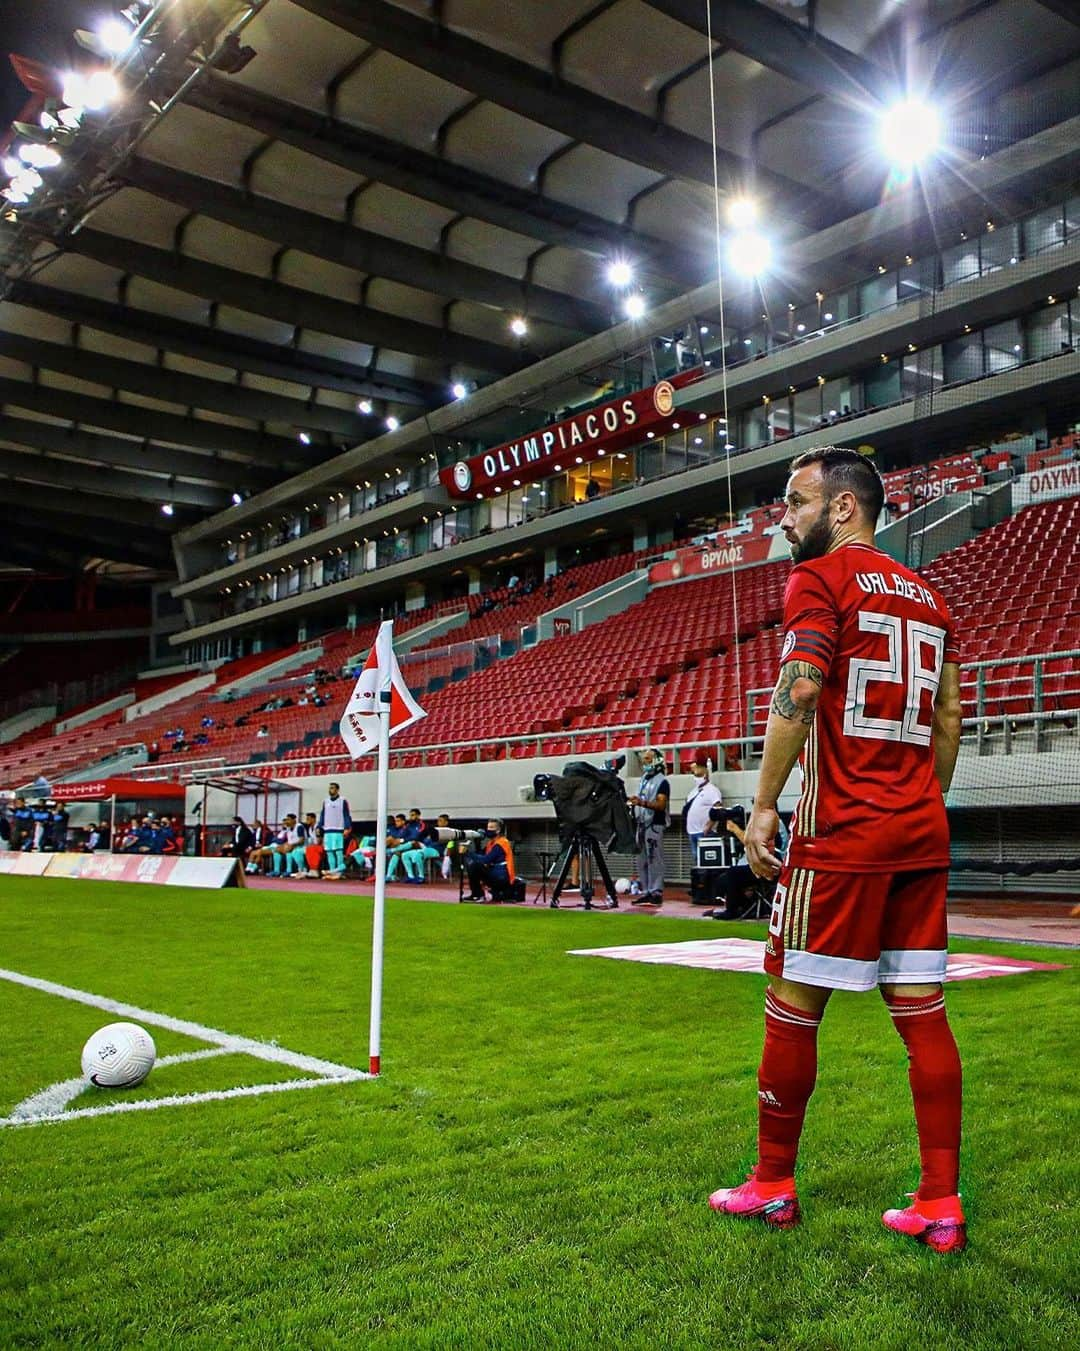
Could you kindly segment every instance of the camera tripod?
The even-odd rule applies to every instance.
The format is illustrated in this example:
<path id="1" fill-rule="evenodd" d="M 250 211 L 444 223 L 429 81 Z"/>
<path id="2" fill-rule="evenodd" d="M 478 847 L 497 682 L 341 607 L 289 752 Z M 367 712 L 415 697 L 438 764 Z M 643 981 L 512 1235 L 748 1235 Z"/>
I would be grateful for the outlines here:
<path id="1" fill-rule="evenodd" d="M 578 829 L 570 837 L 558 877 L 554 886 L 549 904 L 551 908 L 559 908 L 559 899 L 575 859 L 579 864 L 579 874 L 583 908 L 588 911 L 593 909 L 594 883 L 594 866 L 606 890 L 608 901 L 606 909 L 618 908 L 618 900 L 613 881 L 598 840 L 586 831 Z"/>

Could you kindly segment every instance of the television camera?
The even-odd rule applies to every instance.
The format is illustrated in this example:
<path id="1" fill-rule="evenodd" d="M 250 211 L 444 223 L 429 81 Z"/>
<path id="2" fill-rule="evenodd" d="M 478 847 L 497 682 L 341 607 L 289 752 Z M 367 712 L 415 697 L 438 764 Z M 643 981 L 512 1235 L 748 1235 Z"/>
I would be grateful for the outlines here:
<path id="1" fill-rule="evenodd" d="M 631 854 L 636 848 L 634 825 L 626 798 L 625 788 L 616 770 L 626 761 L 620 756 L 599 768 L 583 761 L 568 762 L 561 775 L 539 774 L 534 777 L 533 786 L 537 800 L 552 802 L 564 850 L 559 874 L 552 892 L 550 907 L 556 909 L 574 862 L 578 861 L 581 892 L 584 908 L 591 911 L 596 888 L 595 875 L 603 882 L 607 897 L 607 908 L 618 908 L 617 892 L 605 859 L 603 848 Z"/>

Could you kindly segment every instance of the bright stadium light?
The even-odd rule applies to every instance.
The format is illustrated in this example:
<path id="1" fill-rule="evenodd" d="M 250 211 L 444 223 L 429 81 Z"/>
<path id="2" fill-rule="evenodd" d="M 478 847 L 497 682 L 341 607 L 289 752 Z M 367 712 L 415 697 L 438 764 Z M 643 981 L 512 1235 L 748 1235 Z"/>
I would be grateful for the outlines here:
<path id="1" fill-rule="evenodd" d="M 357 407 L 360 414 L 369 415 L 373 412 L 373 406 L 370 400 L 365 398 L 359 401 Z"/>
<path id="2" fill-rule="evenodd" d="M 772 255 L 772 248 L 768 239 L 756 233 L 738 234 L 730 240 L 728 247 L 728 259 L 733 269 L 743 277 L 755 277 L 768 270 Z"/>
<path id="3" fill-rule="evenodd" d="M 298 435 L 298 438 L 302 444 L 306 446 L 311 444 L 311 435 L 305 431 L 301 431 Z"/>
<path id="4" fill-rule="evenodd" d="M 891 163 L 900 168 L 910 170 L 933 154 L 940 144 L 941 130 L 940 116 L 935 108 L 919 99 L 910 98 L 897 103 L 882 114 L 879 124 L 879 139 L 881 147 Z"/>
<path id="5" fill-rule="evenodd" d="M 22 161 L 36 169 L 45 169 L 58 166 L 61 162 L 61 155 L 54 146 L 29 143 L 20 145 L 18 149 L 18 153 Z"/>
<path id="6" fill-rule="evenodd" d="M 238 492 L 233 492 L 231 496 L 232 503 L 235 505 L 240 505 L 243 500 L 242 495 Z"/>
<path id="7" fill-rule="evenodd" d="M 398 418 L 390 414 L 385 420 L 385 425 L 388 431 L 395 431 L 400 427 L 400 422 Z"/>
<path id="8" fill-rule="evenodd" d="M 464 383 L 457 381 L 452 386 L 451 392 L 454 398 L 459 400 L 465 398 L 468 392 Z"/>
<path id="9" fill-rule="evenodd" d="M 528 325 L 525 319 L 520 316 L 516 316 L 510 320 L 510 329 L 513 334 L 518 337 L 524 337 L 528 332 Z"/>
<path id="10" fill-rule="evenodd" d="M 607 280 L 614 287 L 621 289 L 628 287 L 634 280 L 634 271 L 630 263 L 620 258 L 609 263 L 607 270 Z"/>
<path id="11" fill-rule="evenodd" d="M 163 503 L 161 506 L 161 512 L 165 515 L 171 517 L 174 513 L 174 506 L 170 503 Z"/>
<path id="12" fill-rule="evenodd" d="M 729 225 L 735 229 L 744 230 L 750 228 L 756 222 L 758 215 L 757 203 L 751 198 L 741 197 L 734 199 L 728 203 L 725 214 Z"/>
<path id="13" fill-rule="evenodd" d="M 78 72 L 71 72 L 64 77 L 62 88 L 62 100 L 69 108 L 90 111 L 99 111 L 118 96 L 119 88 L 116 80 L 110 72 L 100 69 L 88 77 Z"/>
<path id="14" fill-rule="evenodd" d="M 108 19 L 97 28 L 97 36 L 104 51 L 110 55 L 116 57 L 125 53 L 131 45 L 133 34 L 131 26 L 118 19 Z"/>
<path id="15" fill-rule="evenodd" d="M 632 294 L 627 297 L 624 303 L 624 311 L 627 317 L 631 320 L 637 320 L 642 318 L 646 312 L 646 303 L 644 297 L 639 294 Z"/>

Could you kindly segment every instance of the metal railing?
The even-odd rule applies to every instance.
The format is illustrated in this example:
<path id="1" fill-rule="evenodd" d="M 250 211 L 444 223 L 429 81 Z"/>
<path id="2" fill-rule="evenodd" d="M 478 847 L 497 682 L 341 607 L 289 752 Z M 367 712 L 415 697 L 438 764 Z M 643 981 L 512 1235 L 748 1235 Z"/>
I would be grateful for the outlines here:
<path id="1" fill-rule="evenodd" d="M 980 729 L 980 748 L 984 729 L 992 729 L 1003 721 L 1006 725 L 1007 750 L 1011 747 L 1010 721 L 1024 726 L 1042 723 L 1068 722 L 1080 713 L 1080 667 L 1069 671 L 1052 673 L 1052 678 L 1062 675 L 1076 683 L 1061 694 L 1053 690 L 1048 697 L 1045 691 L 1046 663 L 1076 661 L 1080 656 L 1080 648 L 1060 651 L 996 658 L 961 664 L 960 672 L 961 700 L 966 705 L 974 704 L 974 713 L 963 718 L 963 727 L 969 731 Z M 746 691 L 746 728 L 751 731 L 767 713 L 767 701 L 772 699 L 773 687 L 761 687 Z M 989 673 L 996 669 L 1031 666 L 1030 676 L 1011 674 L 993 676 Z M 1046 707 L 1048 699 L 1067 698 L 1073 700 L 1074 708 L 1054 709 Z M 1030 679 L 1030 689 L 1007 694 L 1004 688 Z M 1017 704 L 1016 709 L 992 706 L 996 705 Z M 765 707 L 757 698 L 766 695 Z"/>

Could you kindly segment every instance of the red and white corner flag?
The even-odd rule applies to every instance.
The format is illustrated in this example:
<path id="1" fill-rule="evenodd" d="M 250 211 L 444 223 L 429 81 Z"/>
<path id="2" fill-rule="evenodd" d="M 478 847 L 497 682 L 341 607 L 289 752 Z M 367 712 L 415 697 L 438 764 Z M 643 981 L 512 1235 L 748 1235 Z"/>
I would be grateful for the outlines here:
<path id="1" fill-rule="evenodd" d="M 356 759 L 377 748 L 376 832 L 370 1012 L 369 1017 L 369 1073 L 374 1076 L 380 1074 L 381 1019 L 385 902 L 389 754 L 389 736 L 426 716 L 405 685 L 393 649 L 393 622 L 384 620 L 342 716 L 339 732 L 352 757 Z"/>
<path id="2" fill-rule="evenodd" d="M 393 622 L 388 620 L 381 624 L 376 639 L 343 713 L 340 726 L 340 734 L 352 757 L 358 759 L 378 747 L 379 735 L 379 694 L 389 686 L 390 696 L 389 735 L 397 732 L 426 716 L 404 683 L 393 648 Z"/>

